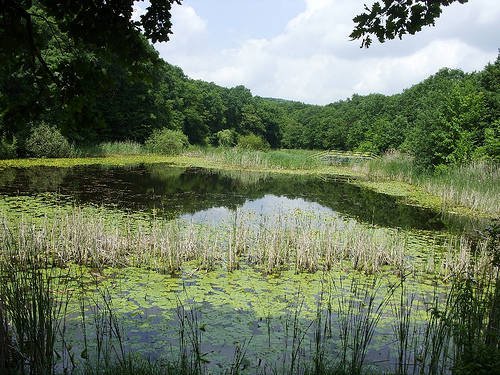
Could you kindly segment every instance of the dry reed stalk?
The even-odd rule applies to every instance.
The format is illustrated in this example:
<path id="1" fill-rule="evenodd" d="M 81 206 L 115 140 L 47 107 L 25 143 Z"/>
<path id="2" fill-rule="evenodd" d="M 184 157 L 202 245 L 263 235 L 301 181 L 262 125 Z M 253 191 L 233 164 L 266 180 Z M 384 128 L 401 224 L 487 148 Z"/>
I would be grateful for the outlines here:
<path id="1" fill-rule="evenodd" d="M 95 267 L 145 266 L 162 272 L 177 273 L 184 262 L 198 260 L 201 268 L 212 269 L 218 266 L 223 266 L 230 270 L 236 269 L 241 261 L 263 267 L 264 272 L 269 273 L 292 267 L 297 272 L 313 272 L 320 269 L 331 269 L 341 262 L 349 261 L 352 268 L 370 273 L 378 272 L 385 265 L 399 268 L 405 259 L 405 235 L 385 229 L 367 227 L 354 222 L 336 218 L 320 221 L 314 217 L 306 215 L 295 217 L 280 217 L 276 219 L 264 219 L 259 223 L 255 223 L 255 218 L 240 214 L 230 226 L 214 227 L 176 220 L 172 222 L 153 220 L 148 228 L 140 227 L 134 228 L 129 224 L 111 225 L 103 218 L 87 216 L 76 208 L 74 211 L 51 220 L 47 219 L 36 225 L 23 219 L 16 227 L 3 227 L 1 236 L 16 242 L 16 248 L 20 249 L 18 256 L 23 257 L 23 249 L 35 246 L 39 252 L 50 258 L 54 264 L 61 266 L 72 262 Z"/>

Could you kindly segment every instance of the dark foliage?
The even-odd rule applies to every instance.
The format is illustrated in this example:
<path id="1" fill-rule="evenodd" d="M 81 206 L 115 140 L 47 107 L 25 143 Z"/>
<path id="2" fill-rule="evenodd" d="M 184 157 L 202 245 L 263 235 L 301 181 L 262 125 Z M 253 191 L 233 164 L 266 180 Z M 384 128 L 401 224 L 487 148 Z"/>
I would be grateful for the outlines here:
<path id="1" fill-rule="evenodd" d="M 420 31 L 425 26 L 434 25 L 437 18 L 441 15 L 443 6 L 447 6 L 455 2 L 465 3 L 469 0 L 408 0 L 404 1 L 398 0 L 383 0 L 374 2 L 370 8 L 365 4 L 364 9 L 364 13 L 357 15 L 353 20 L 356 25 L 350 36 L 353 39 L 362 39 L 362 47 L 369 47 L 372 42 L 372 38 L 375 37 L 382 43 L 386 41 L 397 37 L 401 39 L 403 35 L 408 34 L 412 35 Z"/>

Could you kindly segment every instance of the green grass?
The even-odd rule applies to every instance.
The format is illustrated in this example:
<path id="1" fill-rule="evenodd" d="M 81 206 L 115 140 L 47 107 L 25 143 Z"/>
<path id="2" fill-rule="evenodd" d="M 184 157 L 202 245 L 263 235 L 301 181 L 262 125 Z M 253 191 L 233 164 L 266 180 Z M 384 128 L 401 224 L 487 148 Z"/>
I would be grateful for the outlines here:
<path id="1" fill-rule="evenodd" d="M 315 153 L 311 151 L 293 150 L 275 150 L 267 152 L 218 148 L 206 148 L 192 147 L 181 155 L 170 156 L 151 154 L 141 154 L 98 156 L 98 152 L 89 151 L 83 154 L 95 156 L 72 158 L 48 159 L 20 159 L 0 160 L 0 170 L 8 167 L 27 168 L 39 166 L 70 167 L 84 165 L 96 165 L 117 166 L 164 163 L 182 167 L 193 167 L 231 171 L 236 171 L 240 170 L 271 173 L 332 175 L 343 176 L 360 176 L 360 174 L 345 166 L 330 166 L 323 164 L 319 158 L 315 157 Z"/>
<path id="2" fill-rule="evenodd" d="M 191 146 L 189 149 L 180 155 L 189 158 L 201 158 L 208 162 L 224 165 L 230 165 L 245 168 L 257 169 L 261 168 L 266 169 L 276 168 L 281 169 L 311 169 L 320 167 L 326 164 L 316 151 L 304 150 L 276 150 L 262 151 L 237 148 Z M 145 155 L 149 154 L 144 145 L 133 141 L 122 141 L 120 142 L 107 142 L 94 146 L 84 147 L 79 150 L 79 155 L 90 157 L 100 157 L 140 155 Z"/>
<path id="3" fill-rule="evenodd" d="M 294 170 L 298 169 L 305 170 L 321 167 L 326 165 L 316 156 L 318 152 L 307 150 L 281 150 L 259 151 L 236 148 L 192 147 L 185 155 L 190 156 L 199 157 L 215 164 L 231 165 L 246 169 L 290 169 Z"/>
<path id="4" fill-rule="evenodd" d="M 500 215 L 500 206 L 499 202 L 500 192 L 500 166 L 492 162 L 472 162 L 466 165 L 444 167 L 438 168 L 432 172 L 423 172 L 415 168 L 412 158 L 404 154 L 392 153 L 365 163 L 357 168 L 374 180 L 384 179 L 395 180 L 411 184 L 440 199 L 441 209 L 445 211 L 453 210 L 456 206 L 465 208 L 473 212 L 481 213 L 492 217 Z"/>
<path id="5" fill-rule="evenodd" d="M 131 141 L 116 141 L 114 142 L 104 142 L 94 146 L 81 147 L 79 150 L 79 154 L 83 156 L 98 157 L 102 157 L 122 155 L 139 155 L 146 154 L 145 146 L 139 142 Z"/>

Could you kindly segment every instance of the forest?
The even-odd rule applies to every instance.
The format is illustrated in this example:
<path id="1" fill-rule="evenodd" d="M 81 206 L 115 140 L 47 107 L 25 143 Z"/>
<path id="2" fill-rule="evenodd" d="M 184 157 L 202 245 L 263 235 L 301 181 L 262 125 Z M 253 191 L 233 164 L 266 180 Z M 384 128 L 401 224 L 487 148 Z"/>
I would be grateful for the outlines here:
<path id="1" fill-rule="evenodd" d="M 416 166 L 429 170 L 440 165 L 459 164 L 472 160 L 500 160 L 500 58 L 484 67 L 482 71 L 470 73 L 445 68 L 401 93 L 389 96 L 380 94 L 358 95 L 323 106 L 255 96 L 244 85 L 228 88 L 187 77 L 181 69 L 162 60 L 149 42 L 138 32 L 132 33 L 131 47 L 126 50 L 104 48 L 60 30 L 57 23 L 44 10 L 35 8 L 34 36 L 39 46 L 43 64 L 29 58 L 29 47 L 20 43 L 18 48 L 0 50 L 0 57 L 3 63 L 0 67 L 0 158 L 39 156 L 26 145 L 33 130 L 41 126 L 56 128 L 76 148 L 112 141 L 134 141 L 142 143 L 157 129 L 165 128 L 183 132 L 192 145 L 234 146 L 242 136 L 250 136 L 250 146 L 256 148 L 316 149 L 357 151 L 381 154 L 393 149 L 413 155 Z M 2 43 L 12 43 L 13 37 L 4 32 Z"/>

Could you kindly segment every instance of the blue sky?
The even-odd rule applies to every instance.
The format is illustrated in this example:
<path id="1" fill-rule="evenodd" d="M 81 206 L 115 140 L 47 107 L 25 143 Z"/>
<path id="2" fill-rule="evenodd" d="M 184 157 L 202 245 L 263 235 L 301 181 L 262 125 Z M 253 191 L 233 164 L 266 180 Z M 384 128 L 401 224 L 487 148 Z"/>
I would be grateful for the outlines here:
<path id="1" fill-rule="evenodd" d="M 183 5 L 193 8 L 198 16 L 205 21 L 207 25 L 206 30 L 211 46 L 221 48 L 234 48 L 249 39 L 256 38 L 268 38 L 278 34 L 284 29 L 288 21 L 305 9 L 305 3 L 301 0 L 190 0 L 184 0 Z"/>
<path id="2" fill-rule="evenodd" d="M 427 28 L 416 35 L 382 44 L 375 43 L 368 49 L 359 49 L 359 41 L 350 41 L 348 37 L 353 27 L 352 18 L 361 11 L 364 3 L 370 0 L 184 0 L 182 6 L 175 6 L 173 13 L 174 34 L 169 42 L 155 45 L 161 56 L 168 62 L 181 67 L 188 76 L 213 82 L 228 87 L 243 84 L 256 95 L 289 99 L 318 104 L 324 104 L 349 97 L 354 93 L 365 94 L 376 92 L 388 94 L 399 92 L 444 67 L 459 68 L 468 71 L 478 70 L 496 58 L 500 44 L 500 0 L 471 0 L 465 5 L 455 4 L 445 8 L 435 27 Z"/>

